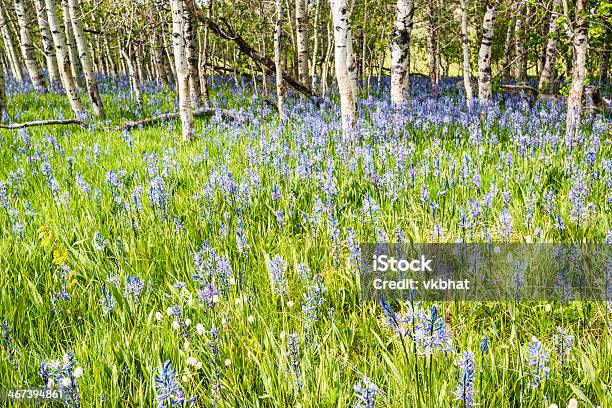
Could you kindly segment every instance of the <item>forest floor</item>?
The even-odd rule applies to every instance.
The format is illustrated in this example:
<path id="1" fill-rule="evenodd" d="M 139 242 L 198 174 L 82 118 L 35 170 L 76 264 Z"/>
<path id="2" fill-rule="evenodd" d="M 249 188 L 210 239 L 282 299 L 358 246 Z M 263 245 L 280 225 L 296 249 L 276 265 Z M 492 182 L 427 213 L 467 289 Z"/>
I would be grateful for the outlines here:
<path id="1" fill-rule="evenodd" d="M 4 317 L 0 334 L 0 388 L 37 388 L 50 385 L 63 391 L 66 406 L 103 407 L 150 407 L 163 397 L 180 402 L 196 396 L 196 406 L 342 407 L 373 399 L 382 407 L 438 407 L 478 405 L 500 407 L 565 405 L 572 396 L 584 406 L 612 406 L 612 303 L 553 299 L 452 302 L 371 301 L 360 298 L 360 246 L 377 242 L 502 243 L 612 243 L 612 167 L 609 117 L 585 120 L 576 140 L 565 139 L 565 112 L 561 106 L 536 104 L 519 97 L 497 98 L 491 106 L 467 109 L 454 79 L 442 81 L 439 95 L 430 94 L 427 81 L 418 77 L 411 85 L 412 103 L 398 112 L 389 104 L 387 80 L 359 103 L 359 118 L 354 135 L 341 135 L 338 107 L 328 100 L 314 103 L 288 98 L 289 120 L 284 126 L 250 84 L 214 79 L 213 106 L 234 110 L 237 121 L 216 117 L 197 120 L 195 140 L 182 144 L 177 120 L 127 132 L 113 128 L 124 119 L 137 119 L 174 110 L 174 93 L 154 85 L 146 86 L 141 107 L 130 98 L 126 81 L 103 81 L 102 94 L 110 120 L 81 127 L 75 125 L 0 131 L 0 317 Z M 13 122 L 72 117 L 64 95 L 38 95 L 11 82 L 7 83 Z"/>

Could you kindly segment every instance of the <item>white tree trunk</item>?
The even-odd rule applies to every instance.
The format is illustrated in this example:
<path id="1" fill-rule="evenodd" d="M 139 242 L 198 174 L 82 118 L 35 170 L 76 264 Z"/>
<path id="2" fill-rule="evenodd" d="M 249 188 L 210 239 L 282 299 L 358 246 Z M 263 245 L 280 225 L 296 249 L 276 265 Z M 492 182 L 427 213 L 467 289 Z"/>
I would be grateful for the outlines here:
<path id="1" fill-rule="evenodd" d="M 118 72 L 117 67 L 114 60 L 112 51 L 111 50 L 109 42 L 106 36 L 104 36 L 104 51 L 108 62 L 111 73 L 115 76 L 117 76 Z"/>
<path id="2" fill-rule="evenodd" d="M 6 99 L 5 86 L 4 67 L 0 58 L 0 122 L 4 121 L 5 114 L 7 114 L 7 103 Z M 0 56 L 2 55 L 0 51 Z"/>
<path id="3" fill-rule="evenodd" d="M 350 44 L 349 11 L 346 0 L 333 0 L 331 5 L 334 28 L 334 39 L 335 47 L 334 60 L 336 76 L 340 94 L 341 104 L 341 114 L 342 126 L 344 134 L 348 134 L 352 129 L 356 120 L 356 97 L 349 70 L 348 59 L 348 55 L 352 50 Z"/>
<path id="4" fill-rule="evenodd" d="M 466 100 L 468 107 L 471 106 L 473 97 L 473 92 L 470 80 L 470 62 L 468 28 L 468 0 L 461 0 L 461 37 L 463 56 L 463 79 L 466 96 Z"/>
<path id="5" fill-rule="evenodd" d="M 198 102 L 201 98 L 201 91 L 198 64 L 198 56 L 199 58 L 197 35 L 197 24 L 194 17 L 189 14 L 188 13 L 185 30 L 187 49 L 187 57 L 189 68 L 190 95 L 193 109 L 196 109 Z"/>
<path id="6" fill-rule="evenodd" d="M 23 57 L 27 71 L 34 88 L 40 92 L 46 92 L 46 87 L 45 80 L 39 67 L 34 52 L 34 47 L 32 38 L 31 21 L 31 17 L 27 12 L 29 5 L 26 5 L 25 0 L 15 0 L 14 2 L 19 30 L 20 44 Z"/>
<path id="7" fill-rule="evenodd" d="M 16 80 L 20 82 L 24 81 L 23 74 L 23 70 L 20 61 L 10 29 L 4 7 L 0 7 L 0 30 L 1 30 L 6 52 L 7 52 L 7 57 L 11 62 L 12 68 L 12 72 Z"/>
<path id="8" fill-rule="evenodd" d="M 297 49 L 296 32 L 294 26 L 295 17 L 292 14 L 292 10 L 295 10 L 290 5 L 290 0 L 285 0 L 284 0 L 285 4 L 286 11 L 287 17 L 287 22 L 289 26 L 289 32 L 292 43 L 292 49 L 298 50 Z M 290 66 L 293 66 L 295 73 L 298 69 L 298 62 L 297 55 L 293 59 L 292 64 L 293 65 L 289 65 L 289 56 L 287 54 L 283 55 L 285 61 L 285 65 L 288 71 Z M 296 0 L 291 0 L 292 2 Z"/>
<path id="9" fill-rule="evenodd" d="M 479 73 L 478 81 L 479 89 L 479 98 L 480 102 L 486 102 L 490 100 L 492 96 L 492 86 L 491 82 L 492 78 L 491 71 L 491 51 L 494 35 L 494 26 L 498 4 L 497 1 L 486 2 L 486 10 L 483 18 L 482 35 L 479 53 L 478 65 Z"/>
<path id="10" fill-rule="evenodd" d="M 104 71 L 104 67 L 100 58 L 99 57 L 99 46 L 98 42 L 96 42 L 94 47 L 94 44 L 88 41 L 87 44 L 94 72 L 98 72 L 103 74 L 107 74 Z"/>
<path id="11" fill-rule="evenodd" d="M 559 9 L 561 1 L 559 0 L 554 0 L 550 17 L 549 24 L 548 39 L 546 45 L 545 58 L 544 63 L 539 81 L 539 92 L 542 94 L 551 94 L 553 90 L 553 85 L 556 76 L 555 72 L 556 54 L 557 37 L 556 37 L 558 29 L 557 20 L 559 17 Z"/>
<path id="12" fill-rule="evenodd" d="M 316 81 L 317 75 L 317 62 L 319 50 L 319 22 L 320 8 L 321 0 L 316 0 L 315 13 L 313 35 L 314 42 L 313 49 L 311 67 L 311 88 L 315 88 Z"/>
<path id="13" fill-rule="evenodd" d="M 576 136 L 579 129 L 582 112 L 582 101 L 584 90 L 584 82 L 586 75 L 586 58 L 588 47 L 588 36 L 587 38 L 588 25 L 584 14 L 584 0 L 577 0 L 575 6 L 575 22 L 571 24 L 566 0 L 562 0 L 567 23 L 567 32 L 572 44 L 574 52 L 572 75 L 572 81 L 567 100 L 567 108 L 566 135 L 572 142 L 576 140 Z"/>
<path id="14" fill-rule="evenodd" d="M 76 116 L 80 117 L 84 110 L 83 106 L 80 100 L 75 80 L 72 74 L 69 58 L 67 52 L 65 39 L 60 27 L 55 2 L 55 0 L 45 0 L 48 21 L 54 44 L 58 61 L 60 65 L 60 71 L 64 88 L 72 109 Z"/>
<path id="15" fill-rule="evenodd" d="M 161 52 L 160 56 L 162 64 L 167 76 L 169 83 L 175 82 L 175 77 L 173 67 L 173 63 L 169 56 L 168 50 L 165 44 L 165 36 L 162 34 L 160 38 L 161 43 L 157 43 L 161 48 Z"/>
<path id="16" fill-rule="evenodd" d="M 514 45 L 515 51 L 514 76 L 519 84 L 525 84 L 527 77 L 527 59 L 525 47 L 525 31 L 527 10 L 524 0 L 518 3 L 517 16 L 515 24 Z"/>
<path id="17" fill-rule="evenodd" d="M 413 20 L 414 7 L 413 0 L 398 0 L 396 4 L 396 19 L 392 34 L 391 49 L 391 101 L 397 104 L 402 103 L 406 98 L 410 61 L 410 43 Z"/>
<path id="18" fill-rule="evenodd" d="M 143 83 L 145 81 L 142 66 L 142 60 L 140 50 L 140 48 L 137 44 L 133 49 L 133 53 L 137 78 L 137 79 L 139 83 Z"/>
<path id="19" fill-rule="evenodd" d="M 50 83 L 56 85 L 61 83 L 61 80 L 58 63 L 47 19 L 47 15 L 44 0 L 34 0 L 38 25 L 40 30 L 40 34 Z"/>
<path id="20" fill-rule="evenodd" d="M 322 64 L 320 83 L 321 94 L 325 95 L 327 91 L 328 81 L 328 75 L 333 45 L 332 33 L 331 32 L 330 24 L 328 21 L 326 30 L 327 36 L 327 45 L 323 65 Z"/>
<path id="21" fill-rule="evenodd" d="M 188 14 L 185 8 L 184 0 L 171 0 L 172 12 L 172 27 L 174 56 L 177 76 L 176 87 L 179 99 L 179 110 L 182 126 L 182 133 L 183 141 L 187 141 L 191 139 L 195 133 L 190 88 L 190 73 L 187 47 L 188 47 L 186 34 Z"/>
<path id="22" fill-rule="evenodd" d="M 166 36 L 162 34 L 161 39 L 162 37 L 164 51 L 168 64 L 173 82 L 174 81 L 175 83 L 177 78 L 176 73 L 176 65 L 174 60 L 173 59 L 173 48 L 170 47 L 167 43 Z"/>
<path id="23" fill-rule="evenodd" d="M 141 105 L 142 101 L 142 97 L 137 76 L 136 68 L 135 68 L 131 58 L 129 50 L 132 46 L 127 46 L 128 52 L 124 48 L 120 48 L 120 52 L 127 67 L 127 72 L 130 84 L 132 95 L 138 105 Z"/>
<path id="24" fill-rule="evenodd" d="M 80 20 L 80 10 L 78 0 L 68 0 L 69 14 L 77 48 L 79 55 L 79 59 L 81 63 L 86 81 L 88 94 L 89 94 L 92 104 L 93 113 L 97 116 L 103 118 L 105 115 L 103 104 L 100 95 L 90 55 L 88 50 L 87 41 L 84 35 L 82 24 Z"/>
<path id="25" fill-rule="evenodd" d="M 357 68 L 356 59 L 353 48 L 352 33 L 350 23 L 348 23 L 347 41 L 347 45 L 346 49 L 347 53 L 347 65 L 353 94 L 356 102 L 358 96 L 357 79 Z"/>
<path id="26" fill-rule="evenodd" d="M 275 6 L 276 16 L 275 20 L 274 41 L 274 53 L 275 75 L 277 106 L 281 122 L 285 121 L 283 98 L 283 78 L 281 62 L 281 51 L 280 47 L 282 24 L 282 0 L 275 0 Z"/>
<path id="27" fill-rule="evenodd" d="M 68 0 L 61 0 L 62 7 L 63 11 L 63 18 L 64 28 L 66 43 L 66 48 L 68 52 L 68 56 L 73 76 L 77 85 L 79 85 L 82 72 L 80 64 L 78 58 L 78 53 L 76 49 L 75 42 L 74 34 L 72 28 L 71 21 L 69 13 Z"/>
<path id="28" fill-rule="evenodd" d="M 308 43 L 309 39 L 308 30 L 308 11 L 307 0 L 295 0 L 296 8 L 295 16 L 296 24 L 296 36 L 298 60 L 298 75 L 299 81 L 307 87 L 310 87 L 309 68 L 309 62 Z"/>
<path id="29" fill-rule="evenodd" d="M 201 61 L 199 74 L 200 82 L 201 92 L 206 105 L 209 105 L 210 101 L 209 71 L 208 66 L 210 42 L 210 32 L 208 23 L 205 23 L 204 26 Z M 206 14 L 207 18 L 211 18 L 212 8 L 212 0 L 209 0 L 206 8 Z M 264 72 L 264 88 L 266 88 L 265 74 Z"/>
<path id="30" fill-rule="evenodd" d="M 151 45 L 152 53 L 156 74 L 156 78 L 159 83 L 165 86 L 169 86 L 170 82 L 166 69 L 163 62 L 164 58 L 160 44 L 159 34 L 156 32 L 154 36 L 151 39 Z"/>
<path id="31" fill-rule="evenodd" d="M 437 83 L 439 75 L 439 69 L 440 63 L 439 59 L 438 46 L 439 41 L 438 34 L 438 20 L 437 15 L 438 13 L 437 6 L 433 0 L 429 0 L 428 13 L 428 48 L 429 70 L 429 75 L 431 82 L 431 87 L 434 92 L 437 88 Z"/>

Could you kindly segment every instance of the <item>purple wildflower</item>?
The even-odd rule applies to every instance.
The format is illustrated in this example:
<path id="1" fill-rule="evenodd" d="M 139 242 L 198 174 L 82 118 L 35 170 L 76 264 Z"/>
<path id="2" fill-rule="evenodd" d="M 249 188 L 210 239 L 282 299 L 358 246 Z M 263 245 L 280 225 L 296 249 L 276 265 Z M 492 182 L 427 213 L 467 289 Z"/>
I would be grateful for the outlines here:
<path id="1" fill-rule="evenodd" d="M 166 360 L 163 365 L 164 366 L 158 368 L 158 372 L 155 378 L 155 386 L 156 396 L 158 403 L 158 408 L 171 408 L 179 406 L 183 407 L 187 405 L 192 407 L 197 397 L 186 398 L 185 393 L 182 387 L 178 382 L 176 373 L 173 368 L 171 360 Z"/>
<path id="2" fill-rule="evenodd" d="M 357 382 L 353 387 L 355 394 L 356 398 L 356 402 L 354 408 L 375 408 L 375 400 L 376 396 L 380 393 L 378 388 L 366 375 L 363 380 L 363 386 L 361 381 Z"/>
<path id="3" fill-rule="evenodd" d="M 462 401 L 465 407 L 471 407 L 475 405 L 474 396 L 476 392 L 474 388 L 475 382 L 475 355 L 471 352 L 465 351 L 461 353 L 461 359 L 456 364 L 456 365 L 460 372 L 460 376 L 455 390 L 451 393 L 455 395 L 457 401 Z"/>

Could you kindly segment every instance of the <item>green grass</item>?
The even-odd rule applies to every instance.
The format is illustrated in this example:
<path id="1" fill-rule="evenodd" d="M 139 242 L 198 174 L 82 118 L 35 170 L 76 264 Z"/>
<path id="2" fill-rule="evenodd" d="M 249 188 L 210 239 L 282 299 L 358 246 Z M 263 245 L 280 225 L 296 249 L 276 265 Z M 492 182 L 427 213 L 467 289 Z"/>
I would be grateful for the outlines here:
<path id="1" fill-rule="evenodd" d="M 380 388 L 377 407 L 460 407 L 453 394 L 458 378 L 454 353 L 436 353 L 432 358 L 416 355 L 408 343 L 405 356 L 400 339 L 386 325 L 379 303 L 361 301 L 355 269 L 347 266 L 346 233 L 351 227 L 363 243 L 377 241 L 377 228 L 385 228 L 389 236 L 400 226 L 410 242 L 430 241 L 435 224 L 444 222 L 443 242 L 484 240 L 479 230 L 470 236 L 459 227 L 460 208 L 485 192 L 493 181 L 512 194 L 507 206 L 513 218 L 512 242 L 601 242 L 610 228 L 609 193 L 602 179 L 590 186 L 589 200 L 599 204 L 596 216 L 581 226 L 568 223 L 570 180 L 566 171 L 570 162 L 582 163 L 583 151 L 570 152 L 546 144 L 534 156 L 521 156 L 508 131 L 495 127 L 500 144 L 485 143 L 476 150 L 468 141 L 469 131 L 460 127 L 462 138 L 445 138 L 441 128 L 415 129 L 403 146 L 415 148 L 411 161 L 433 165 L 434 157 L 442 157 L 441 175 L 419 173 L 416 185 L 394 202 L 372 185 L 360 161 L 352 171 L 353 146 L 343 153 L 334 138 L 314 157 L 313 169 L 325 169 L 328 156 L 335 161 L 336 213 L 341 239 L 335 242 L 326 214 L 319 223 L 307 225 L 299 211 L 311 214 L 316 197 L 323 197 L 319 181 L 298 176 L 295 159 L 284 156 L 285 148 L 294 151 L 302 148 L 296 134 L 305 131 L 298 114 L 279 134 L 275 113 L 255 110 L 259 124 L 218 125 L 207 119 L 197 121 L 197 140 L 181 144 L 177 122 L 171 132 L 166 124 L 130 132 L 134 144 L 130 147 L 117 129 L 92 131 L 74 126 L 30 129 L 33 150 L 19 151 L 23 144 L 16 130 L 0 132 L 0 181 L 21 166 L 25 171 L 24 179 L 8 188 L 11 205 L 17 209 L 25 229 L 20 238 L 13 234 L 9 215 L 0 214 L 0 316 L 8 317 L 18 368 L 10 364 L 6 347 L 0 347 L 0 387 L 43 387 L 38 371 L 41 361 L 58 358 L 71 349 L 85 374 L 79 379 L 82 407 L 144 407 L 156 405 L 153 383 L 159 365 L 171 358 L 188 396 L 198 395 L 198 406 L 210 406 L 211 383 L 217 369 L 222 386 L 216 402 L 223 406 L 344 407 L 355 403 L 353 384 L 367 376 Z M 582 400 L 581 406 L 612 406 L 612 350 L 610 312 L 603 303 L 448 302 L 437 305 L 451 333 L 453 350 L 476 352 L 476 372 L 482 371 L 482 389 L 478 373 L 476 401 L 487 407 L 542 407 L 554 402 L 564 407 L 572 396 Z M 231 263 L 234 275 L 244 275 L 244 290 L 233 284 L 212 310 L 198 302 L 191 255 L 206 241 Z M 164 179 L 170 195 L 168 220 L 150 206 L 146 193 L 150 182 L 142 154 L 171 148 L 176 165 Z M 251 169 L 261 180 L 247 206 L 216 191 L 211 198 L 200 194 L 213 169 L 221 174 L 226 167 L 238 185 Z M 20 112 L 20 121 L 70 115 L 64 96 L 17 94 L 9 101 L 13 112 Z M 297 274 L 297 264 L 304 263 L 322 277 L 327 289 L 320 316 L 310 329 L 310 341 L 305 341 L 305 317 L 301 308 L 307 284 Z M 123 288 L 112 289 L 117 306 L 106 316 L 101 309 L 101 286 L 112 274 L 122 280 L 128 275 L 136 275 L 147 283 L 136 303 L 122 295 Z M 549 352 L 551 374 L 541 387 L 532 390 L 524 352 L 533 335 L 541 340 Z M 120 197 L 128 203 L 134 187 L 143 186 L 143 211 L 125 212 L 113 204 L 111 191 L 105 181 L 108 171 L 122 168 L 127 175 Z M 444 180 L 459 169 L 464 154 L 473 155 L 483 188 L 461 183 L 443 195 Z M 278 254 L 287 261 L 288 293 L 281 297 L 272 292 L 265 260 Z M 377 143 L 364 132 L 360 141 L 376 150 L 374 165 L 381 176 L 395 165 L 395 142 Z M 559 325 L 577 337 L 564 368 L 555 358 L 553 337 Z M 129 100 L 108 94 L 103 97 L 111 122 L 134 114 Z M 191 322 L 187 346 L 165 309 L 176 303 Z M 62 191 L 70 193 L 68 202 L 61 195 L 57 204 L 39 167 L 46 156 Z M 371 225 L 359 216 L 366 193 L 376 198 L 381 208 L 379 222 Z M 498 214 L 504 205 L 499 194 L 491 211 L 480 220 L 496 240 L 500 239 Z M 172 107 L 172 99 L 163 93 L 145 99 L 143 116 Z M 300 333 L 299 381 L 291 367 L 287 337 L 288 333 Z M 61 290 L 63 279 L 56 266 L 68 265 L 67 289 L 72 300 L 60 301 L 52 311 L 51 292 Z M 260 135 L 281 140 L 271 144 L 270 160 L 251 166 L 248 157 L 261 154 Z M 198 335 L 196 325 L 219 328 L 218 357 L 210 354 L 211 335 Z M 418 198 L 424 181 L 440 207 L 434 216 Z M 555 215 L 545 212 L 543 195 L 548 185 L 558 189 Z M 216 97 L 228 99 L 230 107 L 250 106 L 250 99 L 225 90 Z M 241 223 L 250 249 L 246 255 L 237 251 L 235 233 Z M 500 172 L 496 168 L 501 150 L 511 153 L 514 165 Z M 522 222 L 531 193 L 537 200 L 532 224 Z M 100 194 L 85 194 L 76 187 L 77 172 Z M 97 231 L 110 243 L 104 251 L 97 251 L 91 241 Z M 603 140 L 595 168 L 601 169 L 601 158 L 610 157 L 610 145 Z M 186 361 L 191 355 L 204 363 L 202 369 L 186 371 Z M 44 139 L 52 134 L 64 152 L 54 150 Z M 555 229 L 556 212 L 567 222 L 567 230 Z M 275 202 L 270 196 L 274 184 L 280 187 L 281 199 Z M 486 335 L 490 349 L 481 355 L 478 346 Z M 285 222 L 279 225 L 274 212 L 284 210 Z M 284 176 L 274 157 L 290 167 Z M 173 287 L 176 280 L 188 283 L 183 289 Z M 38 149 L 41 159 L 26 159 Z M 27 216 L 26 200 L 36 213 Z M 333 118 L 333 113 L 321 112 L 321 118 Z"/>

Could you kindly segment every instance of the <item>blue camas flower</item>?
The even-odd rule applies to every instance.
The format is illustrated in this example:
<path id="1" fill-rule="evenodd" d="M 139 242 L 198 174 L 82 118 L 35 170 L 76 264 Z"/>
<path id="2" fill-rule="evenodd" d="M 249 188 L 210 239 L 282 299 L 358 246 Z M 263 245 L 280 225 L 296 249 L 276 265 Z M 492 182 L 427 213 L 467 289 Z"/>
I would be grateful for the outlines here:
<path id="1" fill-rule="evenodd" d="M 549 360 L 548 355 L 541 342 L 534 336 L 533 337 L 528 347 L 527 354 L 528 360 L 527 365 L 530 369 L 531 379 L 530 385 L 533 389 L 537 387 L 549 377 L 550 369 L 547 365 Z"/>
<path id="2" fill-rule="evenodd" d="M 18 364 L 16 358 L 16 350 L 15 346 L 12 341 L 12 338 L 9 326 L 9 322 L 7 318 L 3 318 L 0 323 L 0 328 L 2 331 L 2 341 L 0 342 L 5 348 L 8 360 L 14 367 L 16 371 L 18 368 Z"/>
<path id="3" fill-rule="evenodd" d="M 158 372 L 155 378 L 155 390 L 158 403 L 158 408 L 168 408 L 193 406 L 196 399 L 196 397 L 186 398 L 184 390 L 177 380 L 177 375 L 172 365 L 171 360 L 166 360 L 163 365 L 164 366 L 158 368 Z"/>
<path id="4" fill-rule="evenodd" d="M 160 214 L 163 218 L 167 218 L 169 209 L 169 194 L 166 188 L 166 184 L 164 180 L 161 176 L 157 176 L 150 180 L 149 192 L 148 193 L 150 204 L 153 208 L 160 212 Z"/>
<path id="5" fill-rule="evenodd" d="M 139 278 L 140 277 L 130 275 L 126 277 L 124 290 L 123 294 L 126 298 L 132 296 L 135 304 L 137 299 L 140 295 L 145 285 L 144 281 Z"/>
<path id="6" fill-rule="evenodd" d="M 92 242 L 95 250 L 102 252 L 104 251 L 108 244 L 108 243 L 98 231 L 94 234 L 94 236 Z"/>
<path id="7" fill-rule="evenodd" d="M 73 352 L 69 351 L 62 359 L 42 361 L 40 367 L 39 374 L 45 385 L 48 388 L 60 389 L 63 393 L 64 403 L 67 407 L 80 408 L 80 394 L 78 378 L 81 375 L 75 366 L 76 362 Z"/>
<path id="8" fill-rule="evenodd" d="M 466 407 L 471 407 L 475 404 L 474 399 L 474 395 L 476 392 L 474 388 L 475 382 L 475 358 L 474 353 L 466 351 L 462 352 L 460 360 L 455 364 L 459 370 L 459 378 L 456 389 L 453 393 L 455 396 L 457 401 L 462 401 L 465 408 Z"/>
<path id="9" fill-rule="evenodd" d="M 288 355 L 290 362 L 291 371 L 295 375 L 298 388 L 301 388 L 301 383 L 300 356 L 300 352 L 299 348 L 300 344 L 299 338 L 299 334 L 287 334 Z"/>
<path id="10" fill-rule="evenodd" d="M 400 320 L 397 314 L 381 294 L 379 298 L 384 315 L 389 326 L 392 327 L 395 332 L 401 333 Z"/>
<path id="11" fill-rule="evenodd" d="M 487 337 L 483 337 L 480 344 L 480 350 L 483 354 L 487 351 L 488 351 L 489 346 Z"/>
<path id="12" fill-rule="evenodd" d="M 219 300 L 218 293 L 217 289 L 215 287 L 213 283 L 209 283 L 203 285 L 198 293 L 198 299 L 200 302 L 208 304 L 209 307 L 213 307 L 215 303 Z"/>
<path id="13" fill-rule="evenodd" d="M 431 308 L 429 316 L 425 313 L 412 314 L 418 319 L 415 322 L 414 340 L 419 354 L 429 355 L 437 351 L 446 352 L 450 350 L 451 345 L 451 341 L 446 324 L 443 317 L 439 316 L 436 305 Z"/>
<path id="14" fill-rule="evenodd" d="M 366 375 L 363 380 L 363 385 L 361 381 L 357 382 L 353 387 L 354 393 L 355 391 L 356 400 L 354 408 L 375 408 L 375 400 L 376 396 L 380 393 L 378 388 Z"/>
<path id="15" fill-rule="evenodd" d="M 282 296 L 286 294 L 287 289 L 287 285 L 285 276 L 287 267 L 286 262 L 280 255 L 275 255 L 272 259 L 268 260 L 268 267 L 271 285 L 273 291 L 277 294 Z"/>
<path id="16" fill-rule="evenodd" d="M 104 283 L 103 283 L 101 287 L 101 291 L 102 295 L 100 302 L 103 308 L 103 314 L 106 315 L 110 313 L 114 309 L 116 302 L 109 287 Z"/>
<path id="17" fill-rule="evenodd" d="M 557 333 L 553 336 L 555 344 L 555 349 L 560 363 L 563 367 L 567 361 L 570 352 L 574 342 L 574 336 L 567 334 L 566 330 L 560 327 L 557 327 Z"/>

